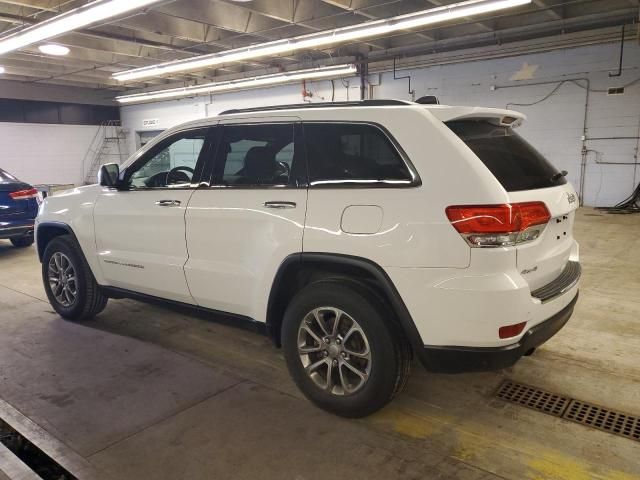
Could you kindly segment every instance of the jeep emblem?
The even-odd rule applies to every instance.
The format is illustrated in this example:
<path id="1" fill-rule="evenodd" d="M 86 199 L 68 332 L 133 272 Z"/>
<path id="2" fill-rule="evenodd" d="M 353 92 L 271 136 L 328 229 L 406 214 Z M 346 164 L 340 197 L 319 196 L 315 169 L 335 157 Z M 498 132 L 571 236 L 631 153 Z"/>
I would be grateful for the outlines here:
<path id="1" fill-rule="evenodd" d="M 576 195 L 572 193 L 567 193 L 567 199 L 569 204 L 571 204 L 575 202 L 576 200 Z"/>

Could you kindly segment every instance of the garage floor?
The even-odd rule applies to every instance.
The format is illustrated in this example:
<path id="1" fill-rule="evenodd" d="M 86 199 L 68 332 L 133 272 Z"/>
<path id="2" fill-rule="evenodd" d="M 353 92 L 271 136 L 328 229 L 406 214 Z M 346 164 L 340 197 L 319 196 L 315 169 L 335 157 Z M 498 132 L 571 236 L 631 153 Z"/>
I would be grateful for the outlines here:
<path id="1" fill-rule="evenodd" d="M 578 216 L 576 236 L 580 242 L 584 273 L 581 296 L 573 319 L 553 340 L 511 369 L 492 373 L 451 376 L 429 374 L 416 364 L 406 392 L 380 413 L 363 420 L 345 420 L 319 411 L 302 398 L 288 376 L 281 353 L 262 336 L 183 311 L 126 300 L 113 301 L 97 320 L 79 325 L 59 319 L 45 300 L 35 249 L 16 250 L 7 242 L 0 242 L 0 417 L 26 434 L 39 447 L 80 478 L 145 479 L 247 478 L 304 480 L 333 478 L 578 479 L 596 478 L 622 480 L 640 477 L 640 443 L 495 399 L 495 391 L 505 378 L 640 416 L 640 216 L 608 215 L 582 208 Z M 0 480 L 9 469 L 0 454 Z"/>

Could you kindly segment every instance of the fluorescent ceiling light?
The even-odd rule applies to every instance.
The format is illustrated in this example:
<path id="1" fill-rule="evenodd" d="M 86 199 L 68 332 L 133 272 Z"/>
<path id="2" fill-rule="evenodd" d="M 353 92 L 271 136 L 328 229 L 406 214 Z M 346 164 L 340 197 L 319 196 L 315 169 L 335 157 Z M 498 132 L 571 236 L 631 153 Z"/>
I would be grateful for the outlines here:
<path id="1" fill-rule="evenodd" d="M 0 55 L 44 40 L 58 36 L 63 33 L 82 28 L 104 19 L 118 16 L 125 13 L 139 9 L 159 1 L 160 0 L 98 0 L 88 4 L 16 32 L 0 39 Z"/>
<path id="2" fill-rule="evenodd" d="M 387 19 L 367 22 L 347 27 L 284 39 L 192 58 L 167 62 L 116 73 L 111 76 L 120 81 L 134 80 L 205 68 L 225 63 L 250 59 L 266 56 L 286 53 L 299 49 L 313 48 L 343 42 L 387 34 L 391 32 L 419 27 L 465 17 L 527 4 L 532 0 L 469 0 L 463 2 L 398 16 Z"/>
<path id="3" fill-rule="evenodd" d="M 1 66 L 0 67 L 0 74 L 3 74 L 5 71 L 5 67 Z"/>
<path id="4" fill-rule="evenodd" d="M 115 97 L 119 103 L 135 103 L 171 99 L 175 98 L 244 89 L 248 89 L 306 80 L 333 77 L 333 78 L 354 74 L 358 71 L 354 65 L 336 65 L 338 66 L 322 67 L 259 76 L 228 81 L 164 90 Z"/>
<path id="5" fill-rule="evenodd" d="M 41 52 L 48 55 L 61 56 L 67 55 L 70 51 L 68 47 L 60 45 L 54 44 L 46 44 L 38 47 Z"/>

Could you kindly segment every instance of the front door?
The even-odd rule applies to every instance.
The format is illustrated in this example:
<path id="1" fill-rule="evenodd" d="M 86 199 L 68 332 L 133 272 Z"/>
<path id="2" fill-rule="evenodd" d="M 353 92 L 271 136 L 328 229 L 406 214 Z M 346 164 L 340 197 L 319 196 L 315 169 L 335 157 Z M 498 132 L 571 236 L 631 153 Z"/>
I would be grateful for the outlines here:
<path id="1" fill-rule="evenodd" d="M 158 142 L 125 170 L 123 176 L 124 188 L 116 189 L 104 188 L 95 205 L 94 216 L 97 248 L 100 266 L 107 283 L 112 286 L 181 302 L 193 303 L 186 282 L 183 269 L 188 257 L 185 236 L 185 214 L 188 203 L 198 184 L 210 144 L 207 137 L 209 128 L 197 128 L 176 133 Z"/>
<path id="2" fill-rule="evenodd" d="M 198 189 L 191 198 L 186 217 L 189 259 L 185 267 L 185 273 L 191 293 L 199 305 L 264 321 L 269 293 L 276 271 L 285 257 L 302 251 L 302 246 L 307 194 L 305 158 L 301 146 L 300 126 L 290 117 L 273 118 L 273 124 L 262 118 L 260 124 L 251 124 L 244 121 L 222 122 L 210 187 Z"/>

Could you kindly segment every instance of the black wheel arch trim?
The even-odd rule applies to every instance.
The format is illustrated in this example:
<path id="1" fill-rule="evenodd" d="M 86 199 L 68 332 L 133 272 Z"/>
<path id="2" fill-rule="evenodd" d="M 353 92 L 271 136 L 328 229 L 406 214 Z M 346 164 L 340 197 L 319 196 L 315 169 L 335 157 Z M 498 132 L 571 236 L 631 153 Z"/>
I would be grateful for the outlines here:
<path id="1" fill-rule="evenodd" d="M 292 264 L 299 263 L 301 267 L 306 263 L 320 263 L 346 266 L 363 270 L 373 277 L 388 299 L 389 304 L 414 352 L 424 349 L 424 344 L 413 320 L 406 306 L 392 280 L 380 265 L 366 258 L 344 254 L 305 252 L 292 254 L 285 258 L 278 269 L 273 281 L 267 306 L 266 327 L 269 335 L 276 345 L 280 346 L 279 330 L 275 324 L 279 320 L 274 314 L 277 293 L 286 271 Z"/>
<path id="2" fill-rule="evenodd" d="M 51 227 L 64 230 L 68 234 L 72 235 L 75 241 L 79 246 L 79 243 L 74 231 L 72 229 L 68 224 L 61 222 L 50 221 L 48 222 L 43 222 L 38 224 L 34 230 L 39 261 L 42 262 L 43 257 L 46 246 L 41 244 L 40 240 L 41 236 L 38 235 L 38 231 L 47 227 Z"/>

